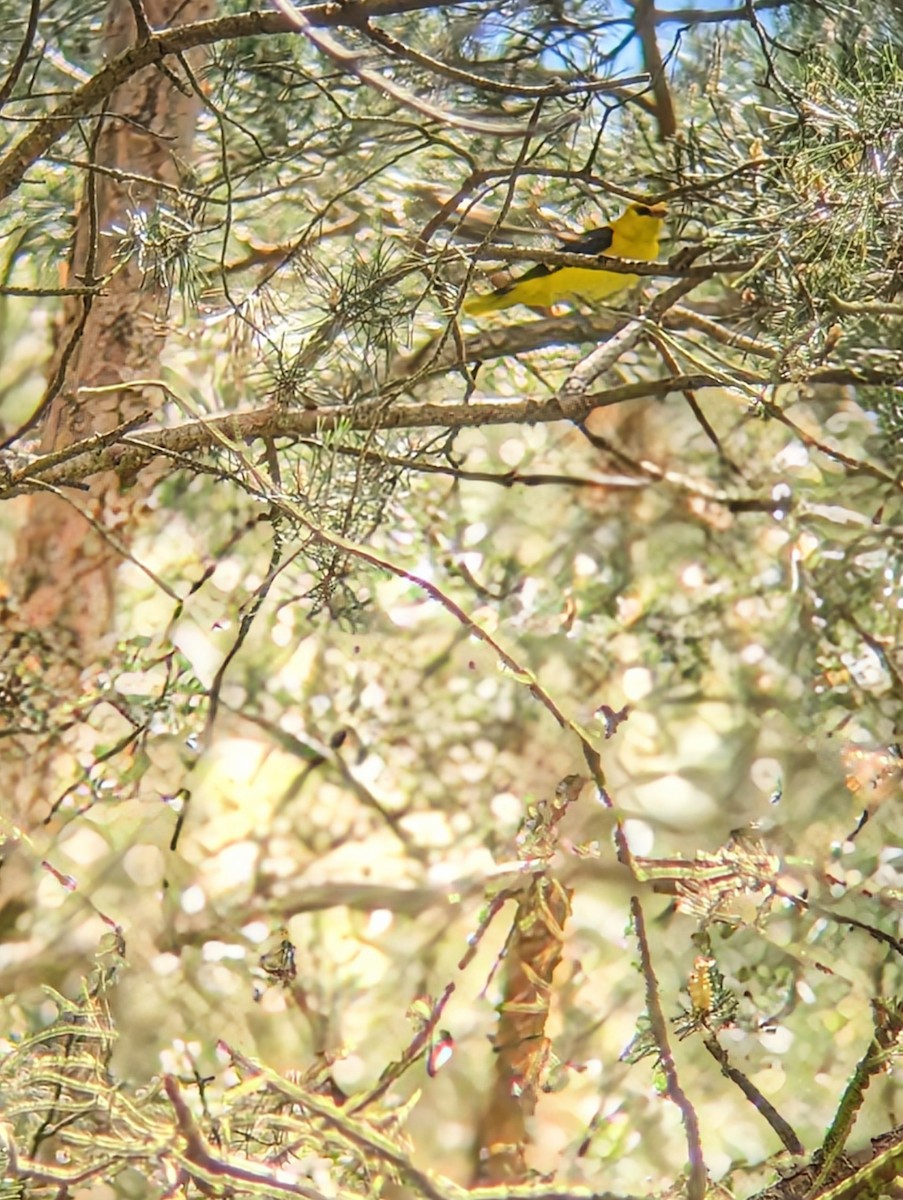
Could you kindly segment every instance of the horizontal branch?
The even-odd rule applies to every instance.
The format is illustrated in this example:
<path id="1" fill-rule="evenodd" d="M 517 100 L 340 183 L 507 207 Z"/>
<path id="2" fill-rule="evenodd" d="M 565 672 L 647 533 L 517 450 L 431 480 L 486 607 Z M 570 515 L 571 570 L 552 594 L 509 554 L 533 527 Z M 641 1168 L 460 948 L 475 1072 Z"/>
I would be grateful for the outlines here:
<path id="1" fill-rule="evenodd" d="M 192 462 L 190 455 L 223 449 L 223 437 L 241 443 L 260 438 L 310 438 L 340 428 L 356 431 L 435 428 L 449 430 L 506 424 L 532 424 L 568 420 L 579 423 L 597 408 L 703 388 L 748 388 L 753 383 L 763 386 L 771 381 L 766 378 L 753 379 L 747 371 L 733 379 L 720 372 L 670 376 L 621 386 L 568 399 L 565 412 L 558 397 L 435 403 L 401 403 L 384 399 L 313 409 L 289 410 L 272 406 L 135 433 L 130 424 L 101 437 L 93 436 L 59 451 L 32 458 L 23 464 L 20 454 L 0 455 L 0 501 L 48 487 L 74 486 L 103 471 L 131 472 L 157 457 L 169 457 L 179 466 L 208 473 L 221 470 L 205 462 Z M 824 368 L 811 374 L 805 383 L 888 386 L 897 376 L 874 372 Z M 484 350 L 470 343 L 469 361 L 505 353 L 499 339 L 499 335 L 490 334 Z M 856 461 L 847 465 L 890 481 L 889 475 Z M 164 387 L 157 380 L 130 380 L 127 387 Z M 819 444 L 815 448 L 835 453 Z"/>
<path id="2" fill-rule="evenodd" d="M 692 26 L 699 24 L 724 23 L 735 21 L 749 22 L 751 14 L 787 7 L 792 4 L 794 0 L 759 0 L 751 6 L 747 2 L 734 8 L 716 9 L 707 9 L 694 7 L 683 9 L 664 9 L 656 12 L 654 18 L 656 25 L 677 24 Z"/>
<path id="3" fill-rule="evenodd" d="M 582 269 L 596 269 L 619 273 L 644 276 L 659 276 L 703 281 L 721 273 L 746 272 L 756 265 L 756 259 L 727 259 L 697 266 L 673 266 L 670 262 L 646 261 L 575 253 L 564 250 L 535 250 L 519 247 L 489 245 L 471 251 L 474 258 L 507 262 L 519 262 L 536 263 L 556 267 L 574 267 Z"/>
<path id="4" fill-rule="evenodd" d="M 583 397 L 581 404 L 565 416 L 556 397 L 441 403 L 401 404 L 384 400 L 312 410 L 285 411 L 277 406 L 190 422 L 145 433 L 126 433 L 112 446 L 92 437 L 52 455 L 49 463 L 38 458 L 17 469 L 7 469 L 0 499 L 50 486 L 74 485 L 104 470 L 134 471 L 158 456 L 177 458 L 211 450 L 222 452 L 222 437 L 241 443 L 258 438 L 311 437 L 340 427 L 357 431 L 426 428 L 456 429 L 505 424 L 530 424 L 583 419 L 595 408 L 692 389 L 726 386 L 724 379 L 711 375 L 691 375 L 633 383 Z M 131 380 L 128 387 L 151 386 L 154 381 Z"/>

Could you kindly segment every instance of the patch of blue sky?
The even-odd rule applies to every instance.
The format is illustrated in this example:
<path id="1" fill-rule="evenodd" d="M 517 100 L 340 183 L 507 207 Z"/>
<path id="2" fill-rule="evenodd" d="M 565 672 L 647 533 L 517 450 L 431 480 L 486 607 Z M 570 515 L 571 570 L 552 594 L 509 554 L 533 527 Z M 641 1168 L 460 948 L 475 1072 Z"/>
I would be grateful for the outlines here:
<path id="1" fill-rule="evenodd" d="M 538 60 L 545 69 L 598 77 L 631 75 L 643 69 L 642 50 L 634 29 L 635 11 L 631 0 L 574 0 L 562 13 L 560 35 L 553 43 L 543 46 Z M 656 22 L 662 51 L 665 55 L 675 39 L 699 26 L 733 20 L 747 22 L 745 0 L 703 0 L 697 3 L 664 0 L 656 5 Z M 780 10 L 790 8 L 795 0 L 760 0 L 754 6 L 757 19 L 768 36 L 774 33 Z M 527 20 L 541 12 L 542 6 L 524 5 L 523 15 Z M 504 31 L 510 32 L 511 24 L 507 22 Z"/>

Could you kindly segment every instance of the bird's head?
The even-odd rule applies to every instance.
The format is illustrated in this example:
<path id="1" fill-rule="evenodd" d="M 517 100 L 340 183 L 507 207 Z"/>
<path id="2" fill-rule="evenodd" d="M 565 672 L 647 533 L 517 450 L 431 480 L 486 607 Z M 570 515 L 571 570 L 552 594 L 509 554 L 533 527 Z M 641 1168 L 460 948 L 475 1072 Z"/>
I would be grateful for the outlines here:
<path id="1" fill-rule="evenodd" d="M 663 203 L 649 204 L 638 202 L 629 204 L 625 215 L 629 214 L 633 218 L 639 221 L 650 219 L 658 221 L 664 220 L 668 214 L 667 206 Z"/>

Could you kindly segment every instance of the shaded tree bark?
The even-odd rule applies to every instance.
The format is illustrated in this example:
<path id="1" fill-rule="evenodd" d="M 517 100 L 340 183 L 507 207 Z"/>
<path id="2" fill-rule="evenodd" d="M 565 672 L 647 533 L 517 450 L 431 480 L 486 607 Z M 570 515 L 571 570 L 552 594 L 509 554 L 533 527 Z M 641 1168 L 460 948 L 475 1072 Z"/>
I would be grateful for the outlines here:
<path id="1" fill-rule="evenodd" d="M 88 166 L 64 282 L 90 288 L 104 281 L 98 292 L 66 297 L 47 374 L 48 386 L 33 423 L 40 423 L 42 450 L 59 450 L 87 436 L 104 433 L 157 408 L 164 401 L 159 389 L 129 388 L 129 380 L 158 376 L 166 332 L 168 287 L 134 252 L 124 257 L 122 231 L 152 220 L 159 208 L 176 206 L 160 185 L 178 186 L 190 154 L 200 102 L 187 57 L 143 70 L 118 87 L 88 133 Z M 55 489 L 32 497 L 18 539 L 12 577 L 19 606 L 16 622 L 18 635 L 39 636 L 50 657 L 42 665 L 45 679 L 56 696 L 77 696 L 79 665 L 93 661 L 113 623 L 116 569 L 130 540 L 135 515 L 148 491 L 148 479 L 124 489 L 121 477 L 110 471 L 93 476 L 85 490 Z M 143 0 L 143 4 L 112 0 L 104 33 L 107 54 L 114 55 L 167 24 L 195 21 L 210 16 L 214 0 Z M 28 770 L 17 782 L 19 812 L 31 810 L 36 783 L 57 747 L 52 735 L 36 757 L 33 743 L 26 746 Z M 65 664 L 54 652 L 65 646 Z"/>
<path id="2" fill-rule="evenodd" d="M 122 262 L 116 231 L 145 218 L 163 199 L 157 183 L 178 185 L 190 149 L 200 101 L 183 70 L 176 63 L 173 69 L 147 68 L 116 90 L 98 119 L 91 137 L 91 161 L 99 170 L 88 170 L 68 267 L 69 282 L 90 286 L 107 279 L 99 295 L 67 297 L 48 373 L 48 388 L 43 403 L 42 449 L 60 449 L 91 434 L 103 433 L 161 404 L 160 391 L 126 388 L 98 396 L 91 390 L 156 375 L 165 338 L 166 288 L 132 256 Z M 66 498 L 50 494 L 34 497 L 18 546 L 17 573 L 26 624 L 43 629 L 62 622 L 86 648 L 109 630 L 113 611 L 115 571 L 120 555 L 102 533 L 115 528 L 117 538 L 127 542 L 132 513 L 142 489 L 123 497 L 116 475 L 107 473 L 94 479 L 87 494 Z M 144 11 L 152 27 L 209 17 L 213 0 L 149 0 Z M 110 54 L 119 53 L 138 37 L 133 9 L 125 0 L 113 0 L 104 39 Z"/>

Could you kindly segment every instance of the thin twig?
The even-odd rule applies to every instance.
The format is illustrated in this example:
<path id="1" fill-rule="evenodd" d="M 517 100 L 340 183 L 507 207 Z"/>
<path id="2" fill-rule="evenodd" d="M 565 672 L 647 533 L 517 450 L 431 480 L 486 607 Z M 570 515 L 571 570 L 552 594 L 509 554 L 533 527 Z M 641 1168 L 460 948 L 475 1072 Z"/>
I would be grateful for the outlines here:
<path id="1" fill-rule="evenodd" d="M 6 79 L 0 87 L 0 110 L 10 98 L 31 51 L 37 29 L 41 4 L 41 0 L 31 0 L 26 28 L 15 59 L 11 66 Z"/>
<path id="2" fill-rule="evenodd" d="M 694 391 L 686 388 L 682 393 L 690 409 L 704 433 L 716 451 L 720 461 L 735 474 L 743 478 L 743 473 L 739 467 L 726 453 L 716 432 L 703 411 Z M 676 358 L 665 341 L 654 328 L 650 328 L 650 338 L 659 353 L 666 368 L 675 374 L 679 372 L 679 365 Z"/>
<path id="3" fill-rule="evenodd" d="M 18 187 L 28 169 L 52 146 L 64 137 L 79 119 L 92 113 L 120 86 L 144 68 L 161 62 L 166 57 L 199 47 L 248 37 L 273 36 L 296 30 L 297 26 L 280 12 L 252 11 L 174 27 L 157 33 L 117 55 L 62 101 L 53 112 L 41 119 L 0 158 L 0 200 L 4 199 Z M 355 22 L 349 22 L 345 7 L 330 2 L 305 6 L 304 19 L 312 26 L 333 26 L 359 22 L 362 8 L 372 17 L 436 8 L 448 9 L 455 6 L 455 1 L 439 6 L 435 0 L 368 0 L 367 4 L 354 6 Z M 464 7 L 470 0 L 457 0 Z"/>
<path id="4" fill-rule="evenodd" d="M 735 1084 L 774 1130 L 789 1153 L 796 1155 L 804 1155 L 805 1149 L 795 1131 L 747 1077 L 730 1063 L 727 1053 L 713 1034 L 703 1039 L 703 1043 L 706 1049 L 718 1062 L 723 1074 Z"/>
<path id="5" fill-rule="evenodd" d="M 368 21 L 363 21 L 359 27 L 363 34 L 394 57 L 408 60 L 429 71 L 470 87 L 520 98 L 562 98 L 589 93 L 614 92 L 631 85 L 648 83 L 648 75 L 640 74 L 622 78 L 567 81 L 557 81 L 549 84 L 534 86 L 494 80 L 443 62 L 411 47 Z"/>
<path id="6" fill-rule="evenodd" d="M 638 897 L 631 898 L 631 912 L 640 952 L 640 963 L 646 986 L 646 1010 L 658 1050 L 660 1064 L 665 1076 L 667 1094 L 680 1111 L 686 1134 L 690 1172 L 687 1192 L 689 1200 L 704 1200 L 707 1188 L 707 1175 L 702 1148 L 697 1114 L 680 1083 L 670 1046 L 667 1022 L 660 1003 L 657 980 L 652 962 L 642 906 Z"/>
<path id="7" fill-rule="evenodd" d="M 364 83 L 389 97 L 397 103 L 429 120 L 472 133 L 498 137 L 522 137 L 525 130 L 515 120 L 500 121 L 463 114 L 440 108 L 365 65 L 361 55 L 342 46 L 328 33 L 316 28 L 291 0 L 271 0 L 274 4 L 314 46 L 346 72 L 354 75 Z M 545 134 L 558 132 L 573 122 L 574 116 L 569 115 L 538 131 Z"/>
<path id="8" fill-rule="evenodd" d="M 149 39 L 152 35 L 152 31 L 143 4 L 143 0 L 128 0 L 130 6 L 132 10 L 137 32 L 138 41 L 143 42 Z"/>
<path id="9" fill-rule="evenodd" d="M 433 1005 L 428 1015 L 398 1061 L 390 1064 L 382 1073 L 378 1083 L 346 1109 L 349 1116 L 356 1116 L 380 1098 L 420 1057 L 424 1049 L 429 1043 L 446 1005 L 456 987 L 455 982 L 449 982 Z"/>

